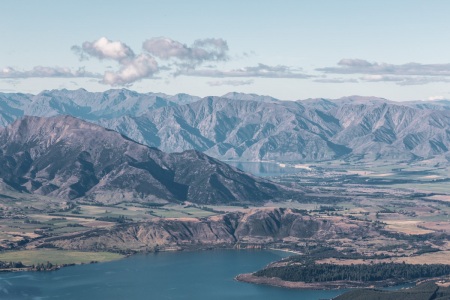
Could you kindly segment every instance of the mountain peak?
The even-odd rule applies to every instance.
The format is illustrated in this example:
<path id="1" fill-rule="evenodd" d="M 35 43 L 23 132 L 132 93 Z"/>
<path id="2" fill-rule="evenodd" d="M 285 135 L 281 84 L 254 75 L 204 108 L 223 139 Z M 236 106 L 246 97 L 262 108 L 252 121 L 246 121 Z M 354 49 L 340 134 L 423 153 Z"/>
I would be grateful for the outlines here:
<path id="1" fill-rule="evenodd" d="M 255 94 L 251 93 L 247 94 L 247 93 L 234 92 L 230 92 L 222 96 L 222 98 L 225 98 L 235 100 L 260 101 L 258 102 L 277 102 L 281 100 L 279 100 L 270 96 L 260 95 Z"/>

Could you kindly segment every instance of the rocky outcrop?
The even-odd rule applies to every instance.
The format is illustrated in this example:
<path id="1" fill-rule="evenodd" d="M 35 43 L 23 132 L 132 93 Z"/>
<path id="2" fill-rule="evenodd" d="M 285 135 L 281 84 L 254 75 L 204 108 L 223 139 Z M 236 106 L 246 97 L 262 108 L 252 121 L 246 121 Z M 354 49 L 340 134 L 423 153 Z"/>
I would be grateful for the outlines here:
<path id="1" fill-rule="evenodd" d="M 160 219 L 144 223 L 118 225 L 111 229 L 98 229 L 79 234 L 73 234 L 40 240 L 32 244 L 33 247 L 57 247 L 65 249 L 119 251 L 149 251 L 173 249 L 193 249 L 215 247 L 259 247 L 289 239 L 317 241 L 342 236 L 347 236 L 353 232 L 350 226 L 338 226 L 331 221 L 326 221 L 310 216 L 306 216 L 290 209 L 259 208 L 246 213 L 230 213 L 202 219 L 191 218 L 179 219 Z"/>

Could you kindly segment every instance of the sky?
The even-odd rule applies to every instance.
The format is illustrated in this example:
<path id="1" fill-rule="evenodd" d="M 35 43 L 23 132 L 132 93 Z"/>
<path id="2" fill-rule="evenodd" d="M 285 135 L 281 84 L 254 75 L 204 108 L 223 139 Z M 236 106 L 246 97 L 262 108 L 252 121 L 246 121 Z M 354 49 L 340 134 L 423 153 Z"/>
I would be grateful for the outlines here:
<path id="1" fill-rule="evenodd" d="M 107 1 L 1 0 L 0 15 L 0 92 L 38 93 L 43 90 L 84 88 L 90 91 L 102 91 L 114 88 L 125 88 L 141 92 L 186 93 L 199 96 L 222 95 L 231 91 L 268 95 L 285 100 L 316 98 L 338 98 L 352 95 L 375 96 L 397 101 L 450 99 L 450 0 L 423 1 L 407 0 L 384 1 L 336 0 L 223 1 L 205 0 L 173 1 L 113 0 Z"/>

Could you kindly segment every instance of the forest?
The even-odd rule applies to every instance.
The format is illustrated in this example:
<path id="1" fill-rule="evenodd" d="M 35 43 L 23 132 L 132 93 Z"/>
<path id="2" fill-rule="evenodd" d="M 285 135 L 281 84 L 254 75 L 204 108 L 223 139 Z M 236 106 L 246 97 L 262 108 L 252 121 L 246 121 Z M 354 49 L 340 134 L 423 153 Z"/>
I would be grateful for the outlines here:
<path id="1" fill-rule="evenodd" d="M 365 282 L 391 280 L 401 282 L 410 281 L 421 278 L 428 278 L 441 276 L 450 274 L 450 265 L 432 264 L 425 264 L 387 263 L 342 265 L 309 263 L 307 264 L 296 264 L 277 267 L 269 267 L 254 273 L 255 276 L 264 277 L 276 277 L 286 281 L 297 282 L 305 282 L 309 283 L 316 282 L 345 281 L 358 281 Z"/>

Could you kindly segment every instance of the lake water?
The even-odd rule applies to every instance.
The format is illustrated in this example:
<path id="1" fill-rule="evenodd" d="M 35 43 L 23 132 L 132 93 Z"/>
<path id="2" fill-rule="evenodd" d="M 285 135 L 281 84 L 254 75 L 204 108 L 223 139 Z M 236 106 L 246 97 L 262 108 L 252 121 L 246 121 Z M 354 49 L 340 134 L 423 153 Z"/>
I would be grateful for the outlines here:
<path id="1" fill-rule="evenodd" d="M 229 161 L 225 162 L 230 165 L 238 168 L 246 172 L 252 173 L 257 176 L 267 177 L 284 175 L 291 174 L 295 174 L 301 172 L 303 170 L 295 168 L 291 166 L 281 167 L 277 163 L 273 162 L 249 162 Z"/>
<path id="2" fill-rule="evenodd" d="M 40 272 L 0 273 L 0 299 L 94 299 L 98 300 L 103 299 L 193 299 L 197 300 L 244 299 L 272 300 L 276 299 L 291 300 L 289 299 L 304 300 L 331 299 L 345 291 L 338 291 L 293 290 L 238 282 L 233 279 L 237 274 L 255 271 L 274 261 L 286 256 L 288 254 L 278 251 L 246 250 L 214 250 L 210 251 L 192 252 L 159 253 L 146 255 L 136 255 L 122 260 L 105 263 L 85 265 L 64 268 L 58 271 L 50 272 Z"/>

